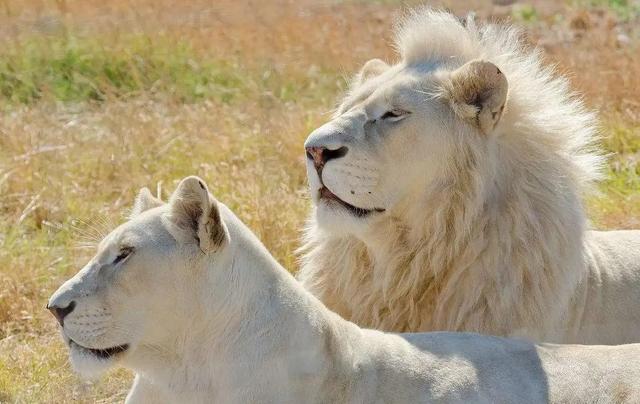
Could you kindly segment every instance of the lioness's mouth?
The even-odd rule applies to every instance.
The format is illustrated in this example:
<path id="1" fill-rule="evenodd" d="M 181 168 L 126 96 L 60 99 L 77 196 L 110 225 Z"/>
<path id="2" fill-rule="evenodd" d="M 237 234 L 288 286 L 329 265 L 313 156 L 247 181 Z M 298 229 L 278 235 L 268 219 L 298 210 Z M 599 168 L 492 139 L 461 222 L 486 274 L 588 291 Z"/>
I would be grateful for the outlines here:
<path id="1" fill-rule="evenodd" d="M 332 202 L 337 203 L 348 210 L 353 214 L 358 217 L 364 217 L 374 212 L 383 212 L 386 210 L 381 208 L 369 209 L 360 208 L 350 204 L 344 201 L 337 196 L 332 192 L 325 186 L 323 185 L 319 192 L 319 199 L 324 200 L 328 202 Z"/>
<path id="2" fill-rule="evenodd" d="M 88 352 L 101 359 L 108 359 L 127 350 L 130 346 L 127 344 L 125 344 L 108 348 L 100 349 L 87 348 L 79 344 L 72 340 L 69 340 L 69 345 L 74 346 L 81 350 Z"/>

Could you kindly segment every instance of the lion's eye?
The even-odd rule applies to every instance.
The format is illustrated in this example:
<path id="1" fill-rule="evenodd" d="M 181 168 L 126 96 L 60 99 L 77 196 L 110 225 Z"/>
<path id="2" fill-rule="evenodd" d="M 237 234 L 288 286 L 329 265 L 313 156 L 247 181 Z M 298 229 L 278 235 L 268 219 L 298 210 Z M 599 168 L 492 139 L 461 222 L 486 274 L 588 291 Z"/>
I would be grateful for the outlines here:
<path id="1" fill-rule="evenodd" d="M 123 247 L 122 249 L 121 247 L 119 254 L 115 259 L 113 263 L 114 265 L 124 261 L 133 252 L 133 248 L 131 247 Z"/>
<path id="2" fill-rule="evenodd" d="M 380 119 L 383 120 L 390 121 L 392 122 L 400 120 L 407 116 L 410 112 L 398 109 L 393 109 L 395 110 L 390 110 L 386 112 L 382 115 Z"/>

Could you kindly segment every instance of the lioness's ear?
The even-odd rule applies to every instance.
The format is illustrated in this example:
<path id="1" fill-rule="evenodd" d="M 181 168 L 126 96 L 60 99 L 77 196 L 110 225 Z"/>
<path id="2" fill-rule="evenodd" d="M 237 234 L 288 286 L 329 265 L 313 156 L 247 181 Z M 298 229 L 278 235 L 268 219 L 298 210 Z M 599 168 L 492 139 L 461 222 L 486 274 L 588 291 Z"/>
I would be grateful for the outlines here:
<path id="1" fill-rule="evenodd" d="M 379 75 L 383 73 L 391 67 L 388 64 L 380 59 L 375 58 L 366 62 L 354 80 L 354 84 L 358 85 L 362 83 L 368 79 Z"/>
<path id="2" fill-rule="evenodd" d="M 497 66 L 487 61 L 471 61 L 451 73 L 450 77 L 443 82 L 443 94 L 456 114 L 479 128 L 483 133 L 488 134 L 494 129 L 501 117 L 507 100 L 508 84 L 506 77 Z"/>
<path id="3" fill-rule="evenodd" d="M 170 199 L 170 218 L 177 227 L 185 232 L 187 236 L 199 244 L 200 249 L 206 253 L 216 250 L 228 240 L 228 231 L 221 218 L 217 202 L 209 192 L 203 180 L 193 175 L 182 180 Z"/>
<path id="4" fill-rule="evenodd" d="M 133 207 L 129 216 L 131 218 L 135 217 L 143 212 L 156 207 L 163 205 L 163 202 L 159 199 L 153 196 L 148 188 L 144 187 L 140 189 L 140 190 L 137 196 Z"/>

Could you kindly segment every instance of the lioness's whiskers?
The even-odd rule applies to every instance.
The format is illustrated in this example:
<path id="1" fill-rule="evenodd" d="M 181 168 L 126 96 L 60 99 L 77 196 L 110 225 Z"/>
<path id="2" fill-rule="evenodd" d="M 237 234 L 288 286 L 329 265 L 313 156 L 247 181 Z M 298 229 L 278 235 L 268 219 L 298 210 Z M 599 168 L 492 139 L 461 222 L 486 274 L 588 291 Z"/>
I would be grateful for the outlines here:
<path id="1" fill-rule="evenodd" d="M 70 228 L 75 244 L 74 248 L 81 249 L 94 248 L 115 226 L 111 217 L 102 214 L 94 216 L 90 219 L 74 219 L 71 221 Z"/>

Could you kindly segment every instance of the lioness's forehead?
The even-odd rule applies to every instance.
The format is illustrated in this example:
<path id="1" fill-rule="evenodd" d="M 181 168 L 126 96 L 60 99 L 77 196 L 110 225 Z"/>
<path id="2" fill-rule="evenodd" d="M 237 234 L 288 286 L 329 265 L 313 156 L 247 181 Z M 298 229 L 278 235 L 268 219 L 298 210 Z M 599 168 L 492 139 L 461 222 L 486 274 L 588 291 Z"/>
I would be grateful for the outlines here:
<path id="1" fill-rule="evenodd" d="M 163 207 L 158 207 L 145 212 L 123 223 L 105 237 L 98 246 L 98 250 L 102 250 L 114 245 L 129 245 L 129 246 L 164 243 L 169 242 L 172 238 L 163 221 L 164 211 Z"/>

